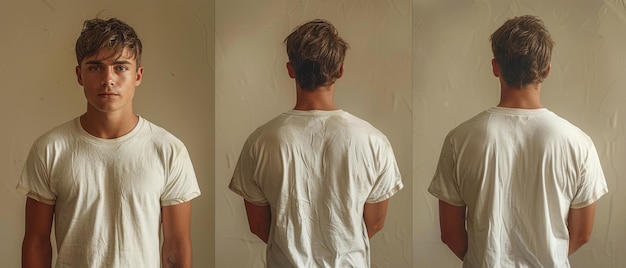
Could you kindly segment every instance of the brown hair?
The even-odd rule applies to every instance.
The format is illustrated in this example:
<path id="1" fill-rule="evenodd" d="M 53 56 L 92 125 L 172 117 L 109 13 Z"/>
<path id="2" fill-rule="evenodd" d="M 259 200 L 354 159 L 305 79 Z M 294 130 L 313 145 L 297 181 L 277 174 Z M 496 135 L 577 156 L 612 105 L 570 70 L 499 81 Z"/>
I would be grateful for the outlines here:
<path id="1" fill-rule="evenodd" d="M 321 86 L 326 86 L 334 83 L 340 76 L 340 71 L 343 64 L 346 52 L 349 46 L 339 35 L 335 27 L 330 22 L 323 20 L 317 19 L 305 23 L 296 28 L 285 40 L 287 53 L 290 61 L 295 71 L 295 78 L 298 85 L 304 90 L 314 91 Z"/>
<path id="2" fill-rule="evenodd" d="M 540 19 L 534 16 L 526 15 L 507 20 L 503 25 L 490 36 L 492 51 L 495 59 L 500 67 L 501 75 L 507 85 L 518 88 L 523 88 L 529 84 L 540 83 L 545 79 L 548 74 L 551 58 L 552 49 L 554 45 L 552 38 Z"/>
<path id="3" fill-rule="evenodd" d="M 142 44 L 134 29 L 124 22 L 116 18 L 112 18 L 105 20 L 98 18 L 88 20 L 84 21 L 82 30 L 80 35 L 76 42 L 75 50 L 78 63 L 80 65 L 83 59 L 94 55 L 103 49 L 110 49 L 111 53 L 109 56 L 120 57 L 127 47 L 132 56 L 136 61 L 138 69 L 141 63 Z"/>

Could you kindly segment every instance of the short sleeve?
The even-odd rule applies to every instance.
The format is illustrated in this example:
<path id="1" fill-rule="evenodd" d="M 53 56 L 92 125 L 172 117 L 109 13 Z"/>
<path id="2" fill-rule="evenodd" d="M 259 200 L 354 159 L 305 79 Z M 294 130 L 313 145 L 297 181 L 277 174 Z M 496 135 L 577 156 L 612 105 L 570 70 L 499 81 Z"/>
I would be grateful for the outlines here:
<path id="1" fill-rule="evenodd" d="M 161 196 L 161 206 L 168 206 L 175 205 L 187 202 L 195 198 L 201 194 L 191 159 L 185 146 L 181 142 L 175 146 L 169 171 L 164 190 Z"/>
<path id="2" fill-rule="evenodd" d="M 18 191 L 33 199 L 48 205 L 54 205 L 56 202 L 56 196 L 52 190 L 51 191 L 49 174 L 43 162 L 40 158 L 37 152 L 37 147 L 33 145 L 28 155 L 22 171 L 20 180 L 16 187 Z"/>
<path id="3" fill-rule="evenodd" d="M 249 202 L 256 205 L 264 206 L 268 204 L 268 201 L 259 185 L 254 177 L 256 165 L 256 158 L 253 149 L 252 142 L 249 138 L 243 146 L 229 185 L 229 189 L 242 197 Z"/>
<path id="4" fill-rule="evenodd" d="M 385 138 L 380 150 L 379 157 L 377 160 L 379 164 L 379 168 L 380 172 L 366 201 L 368 203 L 376 203 L 384 201 L 394 195 L 404 187 L 401 178 L 401 174 L 398 167 L 392 147 L 389 141 Z"/>
<path id="5" fill-rule="evenodd" d="M 445 140 L 441 151 L 436 171 L 428 190 L 432 195 L 445 202 L 457 206 L 465 206 L 465 204 L 461 197 L 456 172 L 456 163 L 454 153 L 454 148 L 449 136 L 449 134 Z"/>
<path id="6" fill-rule="evenodd" d="M 592 142 L 590 142 L 589 150 L 587 156 L 582 165 L 580 176 L 580 182 L 574 198 L 572 201 L 570 207 L 576 209 L 585 207 L 594 203 L 602 196 L 608 192 L 607 184 L 596 149 Z"/>

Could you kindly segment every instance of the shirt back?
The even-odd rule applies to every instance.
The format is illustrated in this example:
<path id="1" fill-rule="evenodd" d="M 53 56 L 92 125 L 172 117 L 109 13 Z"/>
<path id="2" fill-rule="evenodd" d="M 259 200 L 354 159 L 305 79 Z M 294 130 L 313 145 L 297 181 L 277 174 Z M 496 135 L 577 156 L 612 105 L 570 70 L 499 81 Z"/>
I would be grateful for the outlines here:
<path id="1" fill-rule="evenodd" d="M 241 154 L 230 185 L 231 189 L 253 204 L 271 206 L 272 224 L 267 251 L 268 267 L 369 267 L 369 241 L 363 219 L 363 207 L 366 202 L 375 203 L 386 200 L 403 187 L 391 145 L 383 134 L 368 123 L 344 111 L 298 111 L 294 110 L 280 115 L 252 133 L 246 142 Z"/>
<path id="2" fill-rule="evenodd" d="M 569 267 L 568 258 L 569 236 L 566 223 L 570 208 L 581 208 L 591 204 L 608 191 L 596 150 L 590 138 L 578 128 L 546 109 L 534 109 L 530 110 L 495 107 L 476 116 L 460 125 L 449 133 L 445 140 L 436 173 L 429 189 L 434 196 L 452 205 L 467 206 L 468 251 L 464 261 L 464 267 Z"/>

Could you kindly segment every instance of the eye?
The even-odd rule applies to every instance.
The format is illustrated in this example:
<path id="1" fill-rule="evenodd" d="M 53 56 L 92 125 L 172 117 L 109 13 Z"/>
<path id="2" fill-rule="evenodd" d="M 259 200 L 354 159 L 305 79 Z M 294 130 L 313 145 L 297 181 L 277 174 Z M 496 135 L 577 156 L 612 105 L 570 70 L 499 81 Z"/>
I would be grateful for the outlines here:
<path id="1" fill-rule="evenodd" d="M 102 69 L 101 66 L 97 65 L 88 65 L 87 70 L 92 71 L 98 71 Z"/>
<path id="2" fill-rule="evenodd" d="M 127 66 L 123 65 L 119 65 L 115 67 L 115 70 L 118 71 L 127 71 L 129 68 Z"/>

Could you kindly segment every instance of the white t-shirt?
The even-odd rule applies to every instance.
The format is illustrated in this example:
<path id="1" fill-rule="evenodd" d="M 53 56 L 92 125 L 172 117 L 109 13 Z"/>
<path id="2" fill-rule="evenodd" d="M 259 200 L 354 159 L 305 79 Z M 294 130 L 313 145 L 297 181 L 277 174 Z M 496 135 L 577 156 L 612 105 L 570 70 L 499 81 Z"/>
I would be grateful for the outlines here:
<path id="1" fill-rule="evenodd" d="M 183 143 L 167 131 L 142 118 L 130 133 L 116 139 L 100 139 L 89 134 L 81 127 L 79 117 L 51 130 L 35 141 L 27 159 L 17 189 L 31 198 L 50 205 L 55 205 L 55 230 L 58 256 L 56 262 L 56 268 L 67 267 L 160 267 L 160 225 L 161 207 L 183 203 L 201 195 L 189 155 Z"/>
<path id="2" fill-rule="evenodd" d="M 369 240 L 363 218 L 364 203 L 376 203 L 388 199 L 403 187 L 399 170 L 389 141 L 383 134 L 368 123 L 342 110 L 328 111 L 300 111 L 292 110 L 279 116 L 260 127 L 247 139 L 234 172 L 229 188 L 253 204 L 271 206 L 272 221 L 267 250 L 267 267 L 369 267 Z"/>
<path id="3" fill-rule="evenodd" d="M 546 109 L 518 109 L 494 107 L 463 123 L 449 133 L 444 142 L 437 169 L 428 191 L 444 202 L 458 206 L 467 206 L 468 250 L 464 260 L 464 267 L 569 267 L 568 257 L 569 237 L 566 223 L 570 208 L 582 208 L 595 202 L 608 191 L 605 179 L 596 150 L 592 141 L 583 131 Z"/>

